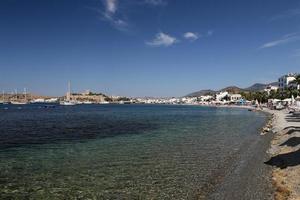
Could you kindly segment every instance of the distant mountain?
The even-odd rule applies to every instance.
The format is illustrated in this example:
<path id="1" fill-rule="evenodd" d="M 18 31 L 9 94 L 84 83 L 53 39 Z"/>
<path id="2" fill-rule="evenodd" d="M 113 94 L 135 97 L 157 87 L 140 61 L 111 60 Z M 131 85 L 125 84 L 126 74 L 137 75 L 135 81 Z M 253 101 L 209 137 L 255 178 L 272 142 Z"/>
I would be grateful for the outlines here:
<path id="1" fill-rule="evenodd" d="M 231 86 L 224 88 L 219 91 L 226 91 L 230 93 L 236 94 L 237 93 L 241 93 L 239 92 L 245 91 L 245 90 L 236 86 Z"/>
<path id="2" fill-rule="evenodd" d="M 256 83 L 249 87 L 245 88 L 240 88 L 236 86 L 230 86 L 222 89 L 218 91 L 210 90 L 202 90 L 186 95 L 188 97 L 196 97 L 206 95 L 213 95 L 221 91 L 226 91 L 230 93 L 237 94 L 235 93 L 248 92 L 252 92 L 261 91 L 267 87 L 268 85 L 277 86 L 278 84 L 277 82 L 273 82 L 268 84 Z"/>
<path id="3" fill-rule="evenodd" d="M 211 90 L 202 90 L 186 95 L 188 97 L 194 97 L 208 95 L 214 95 L 218 92 L 217 91 Z"/>
<path id="4" fill-rule="evenodd" d="M 227 92 L 235 94 L 244 91 L 243 89 L 236 86 L 230 86 L 228 87 L 227 87 L 217 91 L 213 90 L 202 90 L 186 95 L 188 97 L 195 97 L 207 95 L 214 95 L 221 91 L 227 91 Z"/>
<path id="5" fill-rule="evenodd" d="M 270 85 L 275 86 L 279 85 L 278 84 L 278 82 L 271 82 L 273 83 L 266 84 L 256 83 L 251 86 L 247 88 L 245 88 L 245 90 L 250 91 L 260 91 L 264 89 L 268 86 Z"/>

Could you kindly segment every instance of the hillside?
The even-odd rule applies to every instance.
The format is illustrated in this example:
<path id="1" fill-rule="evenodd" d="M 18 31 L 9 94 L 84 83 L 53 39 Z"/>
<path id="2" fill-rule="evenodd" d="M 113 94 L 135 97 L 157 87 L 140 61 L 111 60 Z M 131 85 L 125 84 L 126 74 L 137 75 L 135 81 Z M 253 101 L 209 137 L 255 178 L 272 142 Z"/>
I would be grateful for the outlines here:
<path id="1" fill-rule="evenodd" d="M 188 94 L 187 97 L 194 97 L 206 95 L 213 95 L 221 91 L 226 91 L 230 93 L 237 94 L 235 93 L 248 92 L 252 92 L 261 91 L 267 87 L 268 85 L 277 86 L 278 83 L 277 82 L 273 82 L 268 84 L 256 83 L 254 84 L 249 87 L 245 88 L 240 88 L 236 86 L 229 86 L 224 88 L 217 91 L 208 89 L 204 90 L 202 90 Z"/>
<path id="2" fill-rule="evenodd" d="M 211 90 L 202 90 L 186 95 L 188 97 L 194 97 L 206 95 L 213 95 L 217 93 L 217 91 Z"/>
<path id="3" fill-rule="evenodd" d="M 230 93 L 236 94 L 237 93 L 241 93 L 239 92 L 245 91 L 245 90 L 236 86 L 231 86 L 224 88 L 219 91 L 226 91 Z"/>
<path id="4" fill-rule="evenodd" d="M 273 82 L 273 83 L 266 84 L 256 83 L 251 86 L 247 88 L 244 89 L 247 91 L 260 91 L 266 88 L 268 85 L 277 86 L 278 84 L 277 82 Z"/>

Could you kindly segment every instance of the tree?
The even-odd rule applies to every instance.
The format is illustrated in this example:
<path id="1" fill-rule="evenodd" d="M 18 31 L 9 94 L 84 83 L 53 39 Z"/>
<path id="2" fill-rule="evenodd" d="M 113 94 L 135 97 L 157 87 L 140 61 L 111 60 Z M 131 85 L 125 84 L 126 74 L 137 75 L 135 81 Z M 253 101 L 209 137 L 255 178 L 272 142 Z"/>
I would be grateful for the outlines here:
<path id="1" fill-rule="evenodd" d="M 293 81 L 298 85 L 300 85 L 300 74 L 298 75 L 297 75 L 295 80 Z"/>
<path id="2" fill-rule="evenodd" d="M 296 87 L 296 88 L 293 89 L 297 89 L 297 86 L 299 86 L 300 84 L 300 74 L 298 75 L 294 78 L 296 79 L 291 82 L 291 83 L 296 85 Z"/>

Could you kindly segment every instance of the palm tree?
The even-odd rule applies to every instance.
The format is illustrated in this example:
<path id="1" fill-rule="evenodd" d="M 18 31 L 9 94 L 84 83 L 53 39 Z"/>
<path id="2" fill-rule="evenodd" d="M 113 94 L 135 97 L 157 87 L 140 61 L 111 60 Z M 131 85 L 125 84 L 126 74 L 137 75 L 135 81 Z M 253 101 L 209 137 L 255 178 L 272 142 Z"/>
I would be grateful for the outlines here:
<path id="1" fill-rule="evenodd" d="M 296 76 L 295 82 L 299 85 L 300 85 L 300 74 Z"/>
<path id="2" fill-rule="evenodd" d="M 291 82 L 292 83 L 297 85 L 296 88 L 296 90 L 298 86 L 299 88 L 300 82 L 300 74 L 296 76 L 295 78 L 296 79 Z"/>

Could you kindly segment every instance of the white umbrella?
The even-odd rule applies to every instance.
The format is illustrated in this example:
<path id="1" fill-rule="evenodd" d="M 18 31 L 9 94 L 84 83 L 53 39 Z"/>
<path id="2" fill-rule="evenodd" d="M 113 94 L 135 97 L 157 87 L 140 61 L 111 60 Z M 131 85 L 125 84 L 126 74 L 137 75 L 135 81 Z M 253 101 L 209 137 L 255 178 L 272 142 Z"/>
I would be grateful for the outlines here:
<path id="1" fill-rule="evenodd" d="M 292 106 L 295 102 L 294 94 L 293 96 L 292 94 L 291 101 Z"/>
<path id="2" fill-rule="evenodd" d="M 293 100 L 291 98 L 287 98 L 281 101 L 285 102 L 291 102 Z"/>

